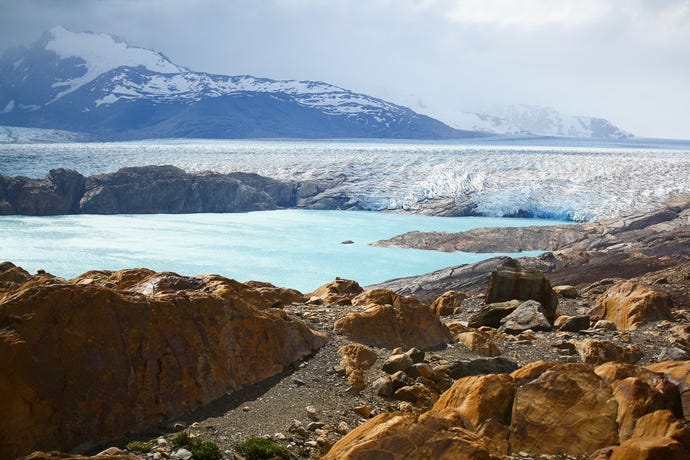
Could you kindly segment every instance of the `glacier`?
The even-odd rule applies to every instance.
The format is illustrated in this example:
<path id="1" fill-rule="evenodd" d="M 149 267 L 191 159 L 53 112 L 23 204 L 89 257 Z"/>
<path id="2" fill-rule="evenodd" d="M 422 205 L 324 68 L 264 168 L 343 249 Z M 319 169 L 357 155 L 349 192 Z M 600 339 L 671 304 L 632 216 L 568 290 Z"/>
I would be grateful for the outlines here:
<path id="1" fill-rule="evenodd" d="M 435 214 L 434 204 L 440 201 L 449 202 L 458 208 L 472 208 L 475 214 L 497 217 L 519 215 L 566 220 L 581 221 L 618 217 L 657 208 L 671 196 L 690 193 L 690 143 L 655 145 L 650 142 L 613 145 L 507 145 L 444 142 L 276 141 L 182 140 L 151 140 L 113 143 L 11 144 L 0 145 L 0 174 L 7 176 L 43 177 L 53 168 L 71 168 L 85 175 L 113 172 L 123 167 L 151 165 L 174 165 L 187 171 L 250 172 L 281 180 L 311 180 L 329 184 L 340 197 L 344 197 L 348 209 Z"/>

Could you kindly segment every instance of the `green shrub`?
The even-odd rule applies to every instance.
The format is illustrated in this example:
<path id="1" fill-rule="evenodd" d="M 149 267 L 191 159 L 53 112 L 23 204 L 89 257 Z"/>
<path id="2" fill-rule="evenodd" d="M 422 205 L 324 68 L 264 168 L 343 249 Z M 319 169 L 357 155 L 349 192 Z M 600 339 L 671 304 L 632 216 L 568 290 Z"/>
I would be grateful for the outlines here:
<path id="1" fill-rule="evenodd" d="M 181 432 L 173 438 L 172 443 L 174 447 L 185 447 L 189 446 L 192 439 L 186 431 L 182 431 L 184 432 Z"/>
<path id="2" fill-rule="evenodd" d="M 148 453 L 153 449 L 154 445 L 154 441 L 143 442 L 145 441 L 133 441 L 129 443 L 126 446 L 128 450 L 137 453 Z"/>
<path id="3" fill-rule="evenodd" d="M 282 446 L 268 439 L 259 437 L 250 437 L 245 441 L 236 445 L 234 450 L 248 460 L 264 460 L 276 458 L 289 459 L 290 455 L 288 450 Z"/>
<path id="4" fill-rule="evenodd" d="M 192 443 L 194 444 L 190 446 L 190 450 L 194 456 L 198 460 L 221 460 L 222 456 L 221 452 L 219 448 L 214 442 L 208 441 L 203 441 L 199 440 Z"/>
<path id="5" fill-rule="evenodd" d="M 180 432 L 172 441 L 173 446 L 186 448 L 194 455 L 195 460 L 222 460 L 222 454 L 218 446 L 214 443 L 210 441 L 204 441 L 197 437 L 192 437 L 186 432 Z"/>

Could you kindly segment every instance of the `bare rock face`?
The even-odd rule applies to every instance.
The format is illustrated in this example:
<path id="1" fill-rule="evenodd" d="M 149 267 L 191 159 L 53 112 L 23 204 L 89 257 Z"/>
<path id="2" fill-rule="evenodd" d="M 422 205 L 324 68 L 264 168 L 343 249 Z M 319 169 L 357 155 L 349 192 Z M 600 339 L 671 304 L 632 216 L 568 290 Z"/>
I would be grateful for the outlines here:
<path id="1" fill-rule="evenodd" d="M 643 325 L 654 321 L 671 319 L 672 301 L 670 295 L 664 292 L 652 290 L 642 285 L 626 281 L 614 285 L 598 298 L 590 315 L 599 319 L 613 321 L 619 329 L 636 329 Z"/>
<path id="2" fill-rule="evenodd" d="M 493 459 L 481 437 L 461 428 L 453 427 L 448 420 L 429 414 L 420 415 L 395 413 L 388 413 L 379 415 L 353 430 L 335 444 L 323 458 L 324 460 L 371 459 L 398 459 L 417 458 L 471 460 L 487 460 Z"/>
<path id="3" fill-rule="evenodd" d="M 468 326 L 472 328 L 478 328 L 482 326 L 492 327 L 497 329 L 501 324 L 501 320 L 517 309 L 517 308 L 522 302 L 516 299 L 503 302 L 490 303 L 482 307 L 479 311 L 468 318 Z"/>
<path id="4" fill-rule="evenodd" d="M 366 379 L 364 373 L 365 370 L 372 366 L 378 357 L 374 351 L 364 345 L 356 343 L 351 343 L 341 347 L 337 352 L 342 358 L 340 366 L 344 371 L 347 379 L 353 390 L 358 392 L 362 390 L 366 387 Z"/>
<path id="5" fill-rule="evenodd" d="M 325 337 L 311 330 L 300 320 L 279 309 L 258 310 L 246 296 L 239 295 L 236 282 L 216 276 L 192 278 L 140 270 L 119 272 L 93 272 L 70 282 L 54 278 L 33 277 L 0 301 L 0 367 L 13 371 L 0 374 L 0 413 L 0 458 L 12 458 L 36 450 L 69 450 L 84 442 L 104 442 L 149 429 L 163 421 L 194 409 L 223 395 L 284 371 L 293 363 L 312 353 L 325 343 Z M 253 289 L 245 285 L 243 292 L 250 293 Z"/>
<path id="6" fill-rule="evenodd" d="M 5 214 L 44 215 L 74 214 L 79 208 L 79 201 L 84 192 L 85 186 L 85 177 L 75 171 L 60 168 L 51 170 L 44 179 L 39 180 L 22 177 L 5 178 L 0 181 L 0 185 L 4 189 L 0 194 L 4 196 L 5 208 Z"/>
<path id="7" fill-rule="evenodd" d="M 469 429 L 476 431 L 486 420 L 491 419 L 506 425 L 510 425 L 513 400 L 516 389 L 512 378 L 506 374 L 490 374 L 467 377 L 457 380 L 450 389 L 445 392 L 432 408 L 432 412 L 437 413 L 461 422 Z"/>
<path id="8" fill-rule="evenodd" d="M 455 334 L 457 340 L 470 350 L 481 356 L 489 357 L 500 356 L 502 352 L 491 336 L 487 333 L 479 331 L 471 331 L 462 332 Z"/>
<path id="9" fill-rule="evenodd" d="M 632 438 L 624 442 L 613 450 L 610 459 L 613 460 L 626 460 L 630 459 L 643 460 L 684 460 L 690 457 L 690 450 L 674 439 L 660 436 L 661 437 L 648 437 Z"/>
<path id="10" fill-rule="evenodd" d="M 447 291 L 433 301 L 430 306 L 431 310 L 438 316 L 444 316 L 458 313 L 461 308 L 461 302 L 469 297 L 466 293 L 459 291 Z"/>
<path id="11" fill-rule="evenodd" d="M 387 302 L 383 304 L 372 304 L 363 311 L 348 314 L 335 323 L 334 330 L 337 334 L 367 345 L 392 349 L 397 347 L 427 349 L 433 348 L 449 342 L 451 338 L 450 332 L 439 320 L 427 306 L 413 298 L 400 296 L 390 291 L 378 290 L 369 298 L 378 302 Z"/>
<path id="12" fill-rule="evenodd" d="M 85 177 L 74 171 L 62 169 L 53 170 L 43 179 L 31 179 L 24 177 L 10 177 L 0 176 L 0 214 L 52 215 L 85 213 L 100 214 L 135 213 L 237 212 L 292 207 L 297 206 L 298 184 L 279 181 L 254 174 L 242 173 L 221 174 L 211 173 L 189 174 L 174 166 L 145 166 L 124 168 L 114 173 Z"/>
<path id="13" fill-rule="evenodd" d="M 364 292 L 363 288 L 355 281 L 340 278 L 336 278 L 335 280 L 322 286 L 306 296 L 310 298 L 314 297 L 319 298 L 328 303 L 347 304 L 351 304 L 354 297 Z"/>
<path id="14" fill-rule="evenodd" d="M 537 378 L 517 389 L 513 406 L 510 441 L 513 452 L 525 452 L 546 454 L 565 453 L 573 455 L 583 455 L 618 442 L 618 432 L 616 420 L 617 406 L 610 389 L 588 366 L 576 364 L 566 364 L 552 367 Z"/>
<path id="15" fill-rule="evenodd" d="M 664 374 L 669 381 L 677 385 L 680 390 L 684 417 L 690 420 L 690 361 L 667 361 L 646 366 L 646 368 L 652 371 Z"/>
<path id="16" fill-rule="evenodd" d="M 518 334 L 527 330 L 538 331 L 550 331 L 553 329 L 552 325 L 546 317 L 547 313 L 538 301 L 530 300 L 519 305 L 515 310 L 505 317 L 500 320 L 500 324 L 499 331 L 511 334 Z"/>
<path id="17" fill-rule="evenodd" d="M 524 301 L 535 300 L 539 302 L 545 310 L 548 321 L 553 324 L 558 301 L 549 281 L 545 277 L 543 273 L 538 270 L 523 267 L 515 260 L 509 259 L 490 274 L 485 301 L 488 304 L 507 301 L 515 299 Z"/>
<path id="18" fill-rule="evenodd" d="M 690 429 L 683 425 L 670 410 L 658 410 L 642 416 L 636 421 L 634 431 L 631 438 L 655 437 L 665 437 L 673 439 L 681 443 L 685 448 L 690 450 Z"/>
<path id="19" fill-rule="evenodd" d="M 631 364 L 637 362 L 642 356 L 641 350 L 635 345 L 630 345 L 623 347 L 609 341 L 594 339 L 584 339 L 582 340 L 576 340 L 572 341 L 583 363 L 591 365 L 597 365 L 612 361 L 619 361 Z"/>
<path id="20" fill-rule="evenodd" d="M 31 278 L 31 275 L 26 271 L 20 267 L 15 266 L 12 262 L 2 262 L 0 265 L 0 301 L 3 296 L 3 292 L 7 292 L 12 291 Z"/>
<path id="21" fill-rule="evenodd" d="M 484 450 L 495 457 L 518 456 L 568 456 L 604 459 L 614 454 L 619 458 L 661 458 L 645 452 L 661 452 L 671 458 L 683 458 L 690 441 L 690 432 L 679 419 L 678 388 L 662 375 L 637 366 L 620 363 L 608 363 L 595 369 L 583 364 L 565 364 L 533 362 L 507 375 L 491 374 L 460 378 L 440 397 L 429 411 L 423 414 L 382 414 L 368 421 L 337 442 L 325 458 L 465 458 L 462 451 L 452 454 L 448 451 L 429 450 L 429 438 L 442 439 L 450 445 L 455 435 L 462 432 L 464 440 L 471 435 L 481 443 L 482 451 L 470 450 L 483 459 Z"/>

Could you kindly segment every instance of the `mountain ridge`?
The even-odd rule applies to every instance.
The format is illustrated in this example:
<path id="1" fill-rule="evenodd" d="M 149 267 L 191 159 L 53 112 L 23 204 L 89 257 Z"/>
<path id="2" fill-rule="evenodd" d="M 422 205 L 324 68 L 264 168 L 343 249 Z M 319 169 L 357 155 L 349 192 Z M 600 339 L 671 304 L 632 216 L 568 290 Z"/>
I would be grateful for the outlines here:
<path id="1" fill-rule="evenodd" d="M 95 135 L 102 140 L 124 140 L 161 137 L 266 138 L 405 138 L 432 139 L 480 137 L 484 134 L 451 128 L 439 121 L 406 108 L 368 95 L 356 93 L 324 82 L 258 78 L 246 75 L 228 76 L 193 71 L 173 63 L 162 54 L 145 48 L 132 47 L 106 34 L 74 33 L 57 26 L 29 47 L 9 49 L 0 61 L 0 124 L 23 127 L 58 129 Z"/>

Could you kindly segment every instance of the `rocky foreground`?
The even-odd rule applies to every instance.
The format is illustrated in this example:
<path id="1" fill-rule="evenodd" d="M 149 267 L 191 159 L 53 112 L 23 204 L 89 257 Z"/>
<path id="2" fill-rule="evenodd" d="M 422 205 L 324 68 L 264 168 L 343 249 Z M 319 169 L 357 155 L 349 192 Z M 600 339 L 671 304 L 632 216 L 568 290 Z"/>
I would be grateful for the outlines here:
<path id="1" fill-rule="evenodd" d="M 0 459 L 29 455 L 33 450 L 93 453 L 113 445 L 96 458 L 192 458 L 192 453 L 172 442 L 181 430 L 194 438 L 214 441 L 225 458 L 240 458 L 236 446 L 251 436 L 264 436 L 285 447 L 292 458 L 690 458 L 690 250 L 686 237 L 689 200 L 674 200 L 664 211 L 596 225 L 535 260 L 502 258 L 364 290 L 356 282 L 338 279 L 306 295 L 264 283 L 240 283 L 215 275 L 188 277 L 142 269 L 90 272 L 68 281 L 43 273 L 32 275 L 9 263 L 0 264 Z M 34 452 L 28 459 L 66 458 L 66 454 Z M 142 441 L 148 453 L 136 449 L 130 441 Z"/>

